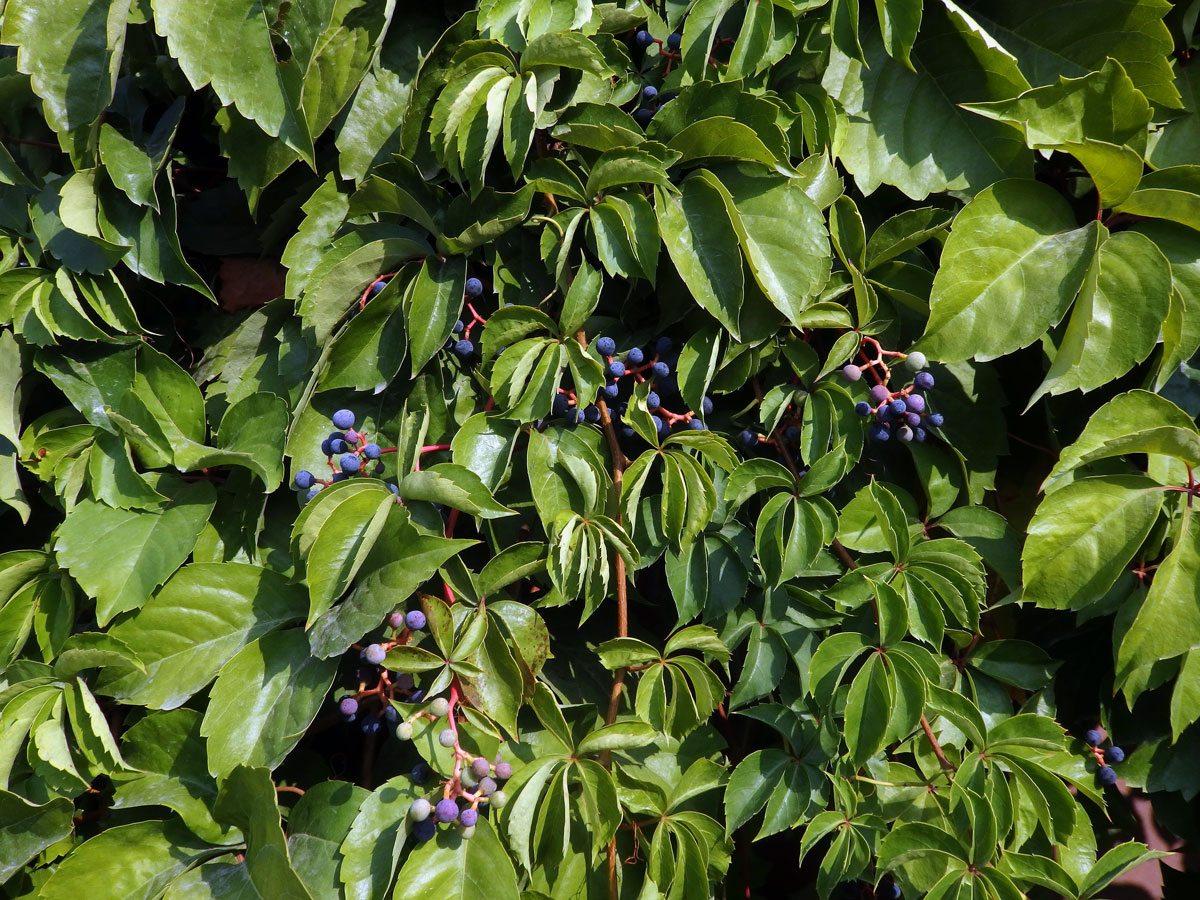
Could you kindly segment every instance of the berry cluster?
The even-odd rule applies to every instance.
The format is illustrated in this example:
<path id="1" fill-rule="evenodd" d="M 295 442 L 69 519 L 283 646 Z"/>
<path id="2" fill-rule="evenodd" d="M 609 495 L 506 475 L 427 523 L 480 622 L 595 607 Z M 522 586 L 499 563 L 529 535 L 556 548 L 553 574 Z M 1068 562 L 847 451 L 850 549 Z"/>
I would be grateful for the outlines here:
<path id="1" fill-rule="evenodd" d="M 666 61 L 664 77 L 669 75 L 674 64 L 680 60 L 680 49 L 683 36 L 678 32 L 670 34 L 666 40 L 656 39 L 647 30 L 638 30 L 634 38 L 634 44 L 643 51 L 656 44 L 659 49 L 659 56 Z M 632 114 L 634 119 L 644 128 L 648 125 L 658 110 L 677 96 L 674 92 L 660 92 L 659 88 L 652 84 L 645 84 L 639 94 L 637 101 L 637 107 Z"/>
<path id="2" fill-rule="evenodd" d="M 457 338 L 451 337 L 448 341 L 445 348 L 464 361 L 469 361 L 475 354 L 476 348 L 471 339 L 471 333 L 476 325 L 486 325 L 486 319 L 475 308 L 471 301 L 481 296 L 484 288 L 482 282 L 477 277 L 471 277 L 466 280 L 464 296 L 466 309 L 471 315 L 470 321 L 465 323 L 462 319 L 457 320 L 451 331 Z"/>
<path id="3" fill-rule="evenodd" d="M 859 415 L 872 418 L 867 434 L 875 441 L 887 441 L 893 437 L 902 442 L 925 442 L 930 428 L 940 428 L 944 423 L 944 416 L 930 408 L 926 394 L 935 386 L 933 375 L 924 370 L 929 362 L 923 353 L 916 351 L 907 354 L 884 350 L 877 341 L 865 336 L 859 354 L 863 364 L 848 364 L 842 368 L 842 376 L 849 382 L 856 383 L 869 375 L 875 382 L 868 391 L 869 400 L 858 401 L 855 408 Z M 890 385 L 893 369 L 886 364 L 885 357 L 899 358 L 915 375 L 911 383 L 894 391 Z M 874 348 L 874 356 L 868 354 L 865 348 L 869 344 Z"/>
<path id="4" fill-rule="evenodd" d="M 1097 779 L 1103 786 L 1110 786 L 1115 785 L 1119 776 L 1113 766 L 1124 761 L 1125 753 L 1121 747 L 1113 745 L 1103 749 L 1100 746 L 1104 739 L 1104 735 L 1096 729 L 1091 729 L 1084 734 L 1084 742 L 1091 748 L 1091 753 L 1100 767 L 1097 772 Z"/>
<path id="5" fill-rule="evenodd" d="M 366 431 L 354 431 L 355 415 L 351 410 L 342 409 L 335 412 L 330 419 L 337 430 L 322 441 L 321 448 L 331 470 L 331 478 L 319 479 L 311 472 L 303 469 L 295 474 L 294 483 L 298 489 L 306 491 L 305 502 L 311 500 L 325 487 L 354 476 L 366 476 L 373 461 L 374 465 L 373 475 L 381 476 L 386 468 L 380 457 L 385 453 L 395 452 L 395 448 L 382 448 L 376 443 L 369 441 Z M 389 485 L 394 494 L 397 490 L 394 485 Z"/>
<path id="6" fill-rule="evenodd" d="M 414 800 L 408 811 L 414 837 L 423 841 L 432 838 L 438 825 L 461 825 L 463 838 L 472 836 L 481 811 L 503 808 L 508 798 L 499 785 L 512 776 L 512 766 L 499 754 L 490 762 L 463 749 L 459 741 L 455 710 L 457 690 L 452 687 L 450 698 L 436 697 L 423 709 L 396 724 L 396 736 L 404 741 L 413 737 L 413 723 L 419 720 L 434 722 L 445 717 L 449 725 L 439 733 L 438 740 L 442 747 L 454 750 L 454 773 L 443 785 L 441 799 L 435 804 L 424 798 Z M 414 770 L 414 783 L 424 782 L 429 777 L 423 770 L 421 779 L 416 779 Z"/>
<path id="7" fill-rule="evenodd" d="M 421 610 L 394 612 L 388 617 L 387 624 L 395 633 L 391 640 L 370 644 L 360 649 L 360 665 L 354 673 L 355 690 L 344 694 L 337 700 L 338 710 L 347 722 L 358 721 L 363 734 L 369 736 L 386 735 L 388 731 L 383 725 L 396 726 L 401 717 L 391 701 L 420 702 L 424 697 L 424 692 L 416 687 L 412 675 L 400 674 L 395 676 L 384 667 L 387 652 L 391 647 L 409 643 L 426 624 L 426 616 Z"/>
<path id="8" fill-rule="evenodd" d="M 646 404 L 660 439 L 665 438 L 673 426 L 693 430 L 705 430 L 704 422 L 691 409 L 681 413 L 673 412 L 664 405 L 663 398 L 678 396 L 678 383 L 672 373 L 678 360 L 671 337 L 663 336 L 656 340 L 650 355 L 640 347 L 634 347 L 619 354 L 616 341 L 605 335 L 595 341 L 594 348 L 604 358 L 606 382 L 597 395 L 596 402 L 582 405 L 575 391 L 561 387 L 553 403 L 552 416 L 563 419 L 568 426 L 601 421 L 600 400 L 605 402 L 619 437 L 632 438 L 635 430 L 621 419 L 628 409 L 628 393 L 622 396 L 621 379 L 628 379 L 637 385 L 650 381 L 653 385 L 646 398 Z M 704 397 L 703 415 L 712 413 L 712 401 Z"/>

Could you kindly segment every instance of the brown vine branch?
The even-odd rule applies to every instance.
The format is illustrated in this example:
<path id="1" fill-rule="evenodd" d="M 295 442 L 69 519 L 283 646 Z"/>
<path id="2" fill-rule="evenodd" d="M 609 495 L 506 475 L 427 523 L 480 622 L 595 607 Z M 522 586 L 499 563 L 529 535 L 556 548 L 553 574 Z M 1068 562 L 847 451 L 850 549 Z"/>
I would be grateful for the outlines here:
<path id="1" fill-rule="evenodd" d="M 932 747 L 934 753 L 943 769 L 948 772 L 956 772 L 956 767 L 949 761 L 934 734 L 926 716 L 922 714 L 920 719 L 920 723 L 923 730 Z"/>

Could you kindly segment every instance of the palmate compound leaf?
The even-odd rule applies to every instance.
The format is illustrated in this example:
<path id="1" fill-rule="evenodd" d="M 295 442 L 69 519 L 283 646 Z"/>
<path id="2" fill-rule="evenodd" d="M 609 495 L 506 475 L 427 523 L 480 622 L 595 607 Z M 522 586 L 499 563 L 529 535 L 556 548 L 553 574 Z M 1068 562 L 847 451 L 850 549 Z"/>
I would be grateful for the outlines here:
<path id="1" fill-rule="evenodd" d="M 516 900 L 520 897 L 515 869 L 489 820 L 481 818 L 472 837 L 464 840 L 459 829 L 440 830 L 434 838 L 416 847 L 401 870 L 393 897 L 397 900 L 426 900 L 432 896 L 443 900 L 477 900 L 485 897 L 497 900 Z"/>

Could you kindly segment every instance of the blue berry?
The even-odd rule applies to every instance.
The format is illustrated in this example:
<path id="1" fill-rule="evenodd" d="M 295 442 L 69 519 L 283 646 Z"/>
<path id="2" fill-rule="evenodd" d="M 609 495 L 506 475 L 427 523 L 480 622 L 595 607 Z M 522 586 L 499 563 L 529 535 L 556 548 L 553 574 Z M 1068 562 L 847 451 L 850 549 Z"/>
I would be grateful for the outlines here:
<path id="1" fill-rule="evenodd" d="M 662 336 L 657 339 L 655 343 L 655 353 L 660 356 L 667 354 L 673 349 L 673 340 L 668 336 Z"/>
<path id="2" fill-rule="evenodd" d="M 850 382 L 857 382 L 861 380 L 863 374 L 861 368 L 852 364 L 848 364 L 842 368 L 843 377 Z"/>
<path id="3" fill-rule="evenodd" d="M 399 711 L 389 703 L 384 709 L 384 719 L 390 724 L 395 725 L 399 720 Z"/>
<path id="4" fill-rule="evenodd" d="M 785 429 L 784 436 L 785 440 L 794 443 L 799 441 L 801 437 L 801 429 L 797 426 L 793 425 L 788 427 Z"/>
<path id="5" fill-rule="evenodd" d="M 387 486 L 390 492 L 395 495 L 398 495 L 398 485 L 389 483 Z M 381 462 L 376 469 L 376 474 L 383 474 L 383 465 Z"/>
<path id="6" fill-rule="evenodd" d="M 1117 746 L 1113 746 L 1104 750 L 1104 756 L 1105 762 L 1111 766 L 1123 762 L 1125 758 L 1125 754 L 1122 748 Z"/>
<path id="7" fill-rule="evenodd" d="M 603 398 L 610 401 L 616 399 L 619 394 L 619 385 L 614 382 L 604 385 L 600 392 Z"/>
<path id="8" fill-rule="evenodd" d="M 414 631 L 423 629 L 427 623 L 426 615 L 421 610 L 414 610 L 407 613 L 404 620 L 407 627 Z"/>
<path id="9" fill-rule="evenodd" d="M 688 428 L 695 431 L 706 430 L 705 424 L 699 418 L 694 418 L 688 421 Z"/>
<path id="10" fill-rule="evenodd" d="M 351 411 L 347 409 L 340 409 L 334 413 L 331 419 L 335 427 L 342 430 L 348 429 L 353 427 L 355 423 L 355 414 Z"/>
<path id="11" fill-rule="evenodd" d="M 646 403 L 648 410 L 657 410 L 661 405 L 661 400 L 657 393 L 652 391 L 647 394 Z"/>
<path id="12" fill-rule="evenodd" d="M 444 798 L 435 806 L 435 815 L 438 821 L 444 824 L 448 824 L 456 820 L 459 814 L 458 806 L 454 800 L 449 798 Z"/>
<path id="13" fill-rule="evenodd" d="M 635 43 L 638 47 L 645 48 L 649 47 L 654 41 L 654 39 L 647 30 L 639 30 L 635 36 Z"/>
<path id="14" fill-rule="evenodd" d="M 677 96 L 677 92 L 668 92 L 660 95 L 659 100 L 659 107 L 673 100 Z"/>
<path id="15" fill-rule="evenodd" d="M 452 334 L 461 334 L 464 330 L 464 324 L 462 320 L 456 320 L 456 321 L 452 329 Z"/>
<path id="16" fill-rule="evenodd" d="M 676 32 L 669 35 L 666 42 L 668 49 L 673 52 L 678 51 L 681 45 L 681 41 L 682 37 L 680 33 Z"/>
<path id="17" fill-rule="evenodd" d="M 897 398 L 890 401 L 889 408 L 894 415 L 899 415 L 905 412 L 907 408 L 904 400 L 900 398 Z"/>
<path id="18" fill-rule="evenodd" d="M 342 698 L 339 702 L 339 710 L 342 715 L 349 717 L 353 716 L 357 713 L 359 704 L 356 698 L 351 696 L 347 696 Z"/>
<path id="19" fill-rule="evenodd" d="M 671 370 L 669 365 L 666 362 L 660 361 L 654 364 L 651 370 L 654 376 L 658 378 L 665 378 L 670 375 Z"/>
<path id="20" fill-rule="evenodd" d="M 342 471 L 348 474 L 352 474 L 358 472 L 361 467 L 361 461 L 357 455 L 352 453 L 345 453 L 340 458 L 339 463 Z"/>
<path id="21" fill-rule="evenodd" d="M 654 115 L 654 111 L 644 107 L 637 110 L 633 113 L 633 118 L 638 124 L 644 128 L 650 123 Z"/>
<path id="22" fill-rule="evenodd" d="M 381 729 L 381 723 L 379 719 L 374 717 L 368 717 L 362 721 L 360 727 L 363 734 L 369 736 L 377 735 Z"/>
<path id="23" fill-rule="evenodd" d="M 941 427 L 944 422 L 944 416 L 938 412 L 927 416 L 927 425 L 934 427 Z"/>
<path id="24" fill-rule="evenodd" d="M 378 444 L 372 443 L 367 443 L 363 449 L 363 455 L 370 460 L 375 460 L 379 459 L 382 451 Z"/>
<path id="25" fill-rule="evenodd" d="M 382 664 L 386 656 L 386 651 L 378 644 L 370 644 L 363 650 L 363 659 L 367 662 L 373 665 L 378 665 Z"/>
<path id="26" fill-rule="evenodd" d="M 914 384 L 919 388 L 923 390 L 929 390 L 933 388 L 935 383 L 933 376 L 927 372 L 919 372 L 914 379 Z"/>
<path id="27" fill-rule="evenodd" d="M 1117 774 L 1114 769 L 1109 766 L 1102 766 L 1097 773 L 1097 778 L 1101 785 L 1108 786 L 1112 786 L 1117 782 L 1118 778 Z"/>
<path id="28" fill-rule="evenodd" d="M 312 487 L 315 481 L 313 474 L 306 470 L 302 470 L 296 473 L 294 480 L 295 486 L 302 490 L 306 490 Z"/>
<path id="29" fill-rule="evenodd" d="M 754 447 L 758 444 L 759 440 L 758 436 L 751 429 L 745 429 L 739 434 L 738 439 L 740 443 L 746 447 L 750 448 Z"/>
<path id="30" fill-rule="evenodd" d="M 335 473 L 331 477 L 331 482 L 335 483 L 347 480 L 350 476 L 346 473 L 340 471 Z"/>
<path id="31" fill-rule="evenodd" d="M 608 365 L 608 372 L 612 377 L 617 378 L 622 377 L 625 373 L 626 369 L 624 363 L 615 360 Z"/>
<path id="32" fill-rule="evenodd" d="M 466 339 L 457 341 L 454 345 L 453 352 L 462 359 L 467 359 L 474 353 L 474 346 L 472 342 Z"/>
<path id="33" fill-rule="evenodd" d="M 412 831 L 413 837 L 420 842 L 424 842 L 433 838 L 436 833 L 436 824 L 433 818 L 427 818 L 413 824 Z"/>
<path id="34" fill-rule="evenodd" d="M 590 404 L 584 408 L 583 413 L 584 420 L 594 423 L 599 422 L 601 417 L 599 408 L 594 404 Z"/>
<path id="35" fill-rule="evenodd" d="M 471 808 L 463 810 L 459 816 L 460 821 L 463 826 L 469 828 L 475 825 L 478 819 L 478 810 Z"/>
<path id="36" fill-rule="evenodd" d="M 425 762 L 420 762 L 413 767 L 410 773 L 410 780 L 415 784 L 422 784 L 426 782 L 432 774 L 431 768 Z"/>
<path id="37" fill-rule="evenodd" d="M 321 490 L 321 486 L 316 485 L 307 492 L 304 497 L 304 501 L 308 502 L 315 498 Z"/>
<path id="38" fill-rule="evenodd" d="M 575 427 L 580 424 L 582 424 L 585 419 L 584 413 L 580 410 L 575 408 L 568 411 L 566 415 L 566 424 L 570 427 Z"/>
<path id="39" fill-rule="evenodd" d="M 913 428 L 914 436 L 914 440 L 919 443 L 923 443 L 927 437 L 927 433 L 925 429 L 920 427 Z"/>
<path id="40" fill-rule="evenodd" d="M 633 366 L 641 365 L 644 360 L 644 356 L 643 351 L 639 348 L 631 348 L 626 355 L 626 363 Z"/>
<path id="41" fill-rule="evenodd" d="M 333 455 L 332 442 L 327 438 L 322 441 L 320 447 L 322 455 L 329 457 Z"/>
<path id="42" fill-rule="evenodd" d="M 616 351 L 616 345 L 614 340 L 610 337 L 605 336 L 598 339 L 595 344 L 597 351 L 603 356 L 612 356 Z"/>
<path id="43" fill-rule="evenodd" d="M 628 439 L 633 437 L 635 433 L 634 429 L 625 423 L 618 428 L 618 432 L 620 437 Z"/>
<path id="44" fill-rule="evenodd" d="M 388 279 L 381 279 L 372 283 L 370 287 L 370 295 L 375 296 L 381 292 L 388 282 Z"/>
<path id="45" fill-rule="evenodd" d="M 714 407 L 713 401 L 709 397 L 705 396 L 702 401 L 701 407 L 703 415 L 707 416 L 712 414 Z"/>
<path id="46" fill-rule="evenodd" d="M 883 425 L 874 425 L 869 428 L 868 433 L 871 439 L 878 441 L 887 441 L 890 437 L 890 433 L 887 427 Z"/>
<path id="47" fill-rule="evenodd" d="M 915 428 L 919 426 L 922 420 L 918 413 L 910 412 L 904 415 L 904 420 L 909 427 Z"/>
<path id="48" fill-rule="evenodd" d="M 910 394 L 904 401 L 908 409 L 912 412 L 917 413 L 921 413 L 925 411 L 926 405 L 925 398 L 918 394 Z"/>
<path id="49" fill-rule="evenodd" d="M 889 405 L 885 404 L 879 408 L 876 414 L 877 422 L 886 423 L 891 421 L 895 418 Z"/>
<path id="50" fill-rule="evenodd" d="M 902 893 L 899 887 L 894 881 L 885 885 L 881 885 L 876 891 L 876 897 L 879 900 L 901 900 Z"/>
<path id="51" fill-rule="evenodd" d="M 1084 741 L 1090 746 L 1094 747 L 1099 745 L 1103 741 L 1103 736 L 1099 730 L 1091 729 L 1084 733 Z"/>
<path id="52" fill-rule="evenodd" d="M 552 403 L 552 414 L 556 416 L 564 416 L 570 408 L 570 405 L 566 394 L 556 394 Z"/>
<path id="53" fill-rule="evenodd" d="M 870 415 L 872 411 L 871 405 L 865 401 L 859 401 L 855 407 L 856 413 L 861 416 L 865 417 Z"/>
<path id="54" fill-rule="evenodd" d="M 479 781 L 478 792 L 485 796 L 489 796 L 497 791 L 498 787 L 497 783 L 492 777 L 484 777 Z"/>
<path id="55" fill-rule="evenodd" d="M 328 441 L 331 451 L 331 455 L 337 455 L 345 453 L 349 449 L 348 444 L 345 440 L 340 438 Z"/>
<path id="56" fill-rule="evenodd" d="M 885 385 L 880 384 L 872 386 L 868 392 L 870 398 L 874 403 L 879 404 L 888 400 L 890 393 Z"/>
<path id="57" fill-rule="evenodd" d="M 658 92 L 657 88 L 652 85 L 646 85 L 642 91 L 642 96 L 647 100 L 654 100 L 657 96 Z"/>
<path id="58" fill-rule="evenodd" d="M 465 286 L 465 293 L 467 297 L 476 298 L 480 296 L 483 292 L 483 286 L 481 281 L 477 278 L 472 277 L 467 279 Z"/>
<path id="59" fill-rule="evenodd" d="M 478 778 L 482 778 L 490 774 L 491 767 L 487 759 L 483 757 L 476 757 L 471 764 L 471 772 Z"/>
<path id="60" fill-rule="evenodd" d="M 670 429 L 668 424 L 657 416 L 652 415 L 651 419 L 655 426 L 658 435 L 660 439 L 665 438 Z"/>

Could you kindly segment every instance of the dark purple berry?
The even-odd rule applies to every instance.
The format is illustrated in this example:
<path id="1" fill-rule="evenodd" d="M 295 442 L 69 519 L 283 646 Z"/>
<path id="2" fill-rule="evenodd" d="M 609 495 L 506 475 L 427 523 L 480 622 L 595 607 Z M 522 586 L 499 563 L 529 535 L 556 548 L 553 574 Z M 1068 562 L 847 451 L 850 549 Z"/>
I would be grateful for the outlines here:
<path id="1" fill-rule="evenodd" d="M 425 614 L 419 610 L 412 610 L 406 614 L 404 621 L 407 627 L 414 631 L 422 629 L 426 626 L 427 622 Z"/>
<path id="2" fill-rule="evenodd" d="M 584 408 L 583 413 L 584 420 L 588 422 L 596 423 L 600 421 L 601 417 L 599 408 L 594 404 L 590 404 Z"/>
<path id="3" fill-rule="evenodd" d="M 1091 729 L 1086 731 L 1083 739 L 1088 745 L 1094 747 L 1099 745 L 1103 740 L 1103 735 L 1099 730 Z"/>
<path id="4" fill-rule="evenodd" d="M 498 788 L 497 782 L 491 776 L 485 776 L 479 781 L 478 792 L 486 796 L 495 793 Z"/>
<path id="5" fill-rule="evenodd" d="M 758 444 L 759 440 L 758 436 L 751 429 L 745 429 L 739 434 L 738 439 L 741 444 L 748 448 L 754 447 Z"/>
<path id="6" fill-rule="evenodd" d="M 483 284 L 478 278 L 472 277 L 467 279 L 465 286 L 465 293 L 467 297 L 476 298 L 480 296 L 483 292 Z"/>
<path id="7" fill-rule="evenodd" d="M 889 408 L 894 415 L 899 415 L 905 412 L 907 407 L 903 398 L 895 398 L 889 402 Z"/>
<path id="8" fill-rule="evenodd" d="M 458 806 L 454 800 L 449 798 L 445 798 L 438 802 L 435 808 L 435 815 L 439 823 L 448 824 L 454 821 L 458 818 L 459 812 Z"/>
<path id="9" fill-rule="evenodd" d="M 888 398 L 890 393 L 885 385 L 880 384 L 870 388 L 869 393 L 870 398 L 874 403 L 879 404 L 885 402 Z"/>
<path id="10" fill-rule="evenodd" d="M 460 823 L 465 827 L 471 827 L 475 825 L 478 819 L 478 810 L 469 808 L 462 811 L 459 816 Z"/>
<path id="11" fill-rule="evenodd" d="M 315 481 L 313 474 L 306 470 L 302 470 L 296 473 L 294 480 L 295 486 L 302 490 L 306 490 L 312 487 Z"/>
<path id="12" fill-rule="evenodd" d="M 850 382 L 857 382 L 861 380 L 863 374 L 861 368 L 852 364 L 848 364 L 842 368 L 843 377 Z"/>
<path id="13" fill-rule="evenodd" d="M 658 409 L 661 405 L 660 396 L 656 393 L 652 391 L 647 394 L 646 403 L 648 409 L 652 411 Z"/>
<path id="14" fill-rule="evenodd" d="M 915 428 L 919 426 L 922 420 L 918 414 L 911 412 L 905 414 L 904 420 L 909 427 Z"/>
<path id="15" fill-rule="evenodd" d="M 347 409 L 340 409 L 334 413 L 331 419 L 335 427 L 342 430 L 348 429 L 353 427 L 355 423 L 355 414 L 351 411 Z"/>
<path id="16" fill-rule="evenodd" d="M 658 378 L 666 378 L 671 372 L 670 366 L 666 362 L 660 361 L 654 364 L 651 369 L 654 376 Z"/>
<path id="17" fill-rule="evenodd" d="M 649 47 L 654 41 L 654 39 L 647 30 L 640 30 L 636 32 L 635 39 L 635 43 L 638 47 L 645 48 Z"/>
<path id="18" fill-rule="evenodd" d="M 456 320 L 455 324 L 452 329 L 452 334 L 461 334 L 464 330 L 464 323 L 460 320 Z"/>
<path id="19" fill-rule="evenodd" d="M 668 36 L 666 43 L 669 50 L 673 52 L 678 51 L 681 45 L 682 36 L 677 31 Z"/>
<path id="20" fill-rule="evenodd" d="M 644 128 L 650 123 L 654 115 L 654 111 L 644 107 L 637 110 L 633 113 L 633 118 L 638 124 Z"/>
<path id="21" fill-rule="evenodd" d="M 487 759 L 483 757 L 476 757 L 471 764 L 471 772 L 478 778 L 482 778 L 488 775 L 491 770 L 491 766 Z"/>
<path id="22" fill-rule="evenodd" d="M 502 761 L 495 764 L 494 770 L 497 781 L 505 781 L 512 777 L 512 765 Z"/>
<path id="23" fill-rule="evenodd" d="M 390 724 L 395 725 L 399 720 L 399 711 L 389 703 L 384 709 L 384 719 Z"/>
<path id="24" fill-rule="evenodd" d="M 914 379 L 914 384 L 919 388 L 923 390 L 929 390 L 933 388 L 935 383 L 933 376 L 927 372 L 919 372 Z"/>
<path id="25" fill-rule="evenodd" d="M 941 427 L 944 422 L 944 416 L 938 412 L 927 416 L 927 425 L 933 427 Z"/>
<path id="26" fill-rule="evenodd" d="M 383 449 L 376 443 L 367 443 L 363 449 L 363 455 L 370 460 L 375 460 L 379 459 Z"/>
<path id="27" fill-rule="evenodd" d="M 374 296 L 380 293 L 387 284 L 387 279 L 381 279 L 372 283 L 370 287 L 370 295 Z"/>
<path id="28" fill-rule="evenodd" d="M 343 439 L 332 439 L 329 443 L 331 451 L 331 455 L 338 455 L 347 452 L 349 448 L 347 442 Z"/>
<path id="29" fill-rule="evenodd" d="M 357 699 L 351 696 L 347 696 L 342 698 L 339 702 L 339 710 L 341 714 L 348 717 L 356 714 L 359 706 Z"/>
<path id="30" fill-rule="evenodd" d="M 874 425 L 869 428 L 868 433 L 871 439 L 878 441 L 888 441 L 890 437 L 889 429 L 883 425 Z"/>
<path id="31" fill-rule="evenodd" d="M 1107 748 L 1104 752 L 1104 756 L 1105 762 L 1111 766 L 1123 762 L 1125 758 L 1125 754 L 1122 748 L 1115 746 Z"/>
<path id="32" fill-rule="evenodd" d="M 1110 786 L 1116 784 L 1118 777 L 1116 771 L 1107 765 L 1100 768 L 1097 773 L 1097 778 L 1101 785 Z"/>
<path id="33" fill-rule="evenodd" d="M 667 354 L 673 349 L 673 340 L 668 336 L 662 336 L 657 339 L 655 343 L 655 353 L 660 356 Z"/>
<path id="34" fill-rule="evenodd" d="M 706 430 L 706 427 L 702 421 L 696 417 L 688 421 L 688 428 L 695 431 Z"/>
<path id="35" fill-rule="evenodd" d="M 656 87 L 652 85 L 646 85 L 642 91 L 643 98 L 647 100 L 653 100 L 658 96 L 658 91 Z"/>
<path id="36" fill-rule="evenodd" d="M 712 414 L 714 407 L 713 402 L 710 397 L 704 396 L 701 407 L 703 415 L 707 416 Z"/>
<path id="37" fill-rule="evenodd" d="M 355 453 L 345 453 L 340 458 L 339 463 L 342 471 L 348 474 L 353 474 L 358 472 L 361 467 L 361 460 Z"/>
<path id="38" fill-rule="evenodd" d="M 432 774 L 431 768 L 426 763 L 422 762 L 415 765 L 410 773 L 410 780 L 416 784 L 422 784 L 426 782 Z"/>
<path id="39" fill-rule="evenodd" d="M 370 644 L 363 650 L 362 658 L 371 665 L 381 665 L 386 657 L 386 651 L 378 644 Z"/>
<path id="40" fill-rule="evenodd" d="M 918 394 L 911 394 L 905 398 L 905 402 L 907 409 L 915 413 L 921 413 L 925 411 L 926 405 L 925 398 Z"/>
<path id="41" fill-rule="evenodd" d="M 919 443 L 923 443 L 927 437 L 927 433 L 925 429 L 920 427 L 913 428 L 914 434 L 914 440 Z"/>
<path id="42" fill-rule="evenodd" d="M 467 359 L 474 353 L 474 346 L 472 342 L 466 339 L 455 342 L 453 350 L 454 354 L 462 359 Z"/>
<path id="43" fill-rule="evenodd" d="M 321 486 L 317 485 L 310 489 L 304 496 L 304 501 L 308 502 L 314 499 L 321 490 Z"/>
<path id="44" fill-rule="evenodd" d="M 889 405 L 885 404 L 879 408 L 876 414 L 877 420 L 881 423 L 886 423 L 890 422 L 895 418 Z"/>
<path id="45" fill-rule="evenodd" d="M 870 415 L 872 411 L 871 405 L 865 401 L 859 401 L 855 407 L 856 413 L 860 416 L 866 417 Z"/>
<path id="46" fill-rule="evenodd" d="M 436 833 L 436 822 L 431 818 L 428 818 L 414 823 L 412 827 L 412 833 L 415 839 L 420 842 L 424 842 L 433 838 Z"/>
<path id="47" fill-rule="evenodd" d="M 328 458 L 333 455 L 332 443 L 330 439 L 327 438 L 321 442 L 320 448 L 322 455 Z"/>

